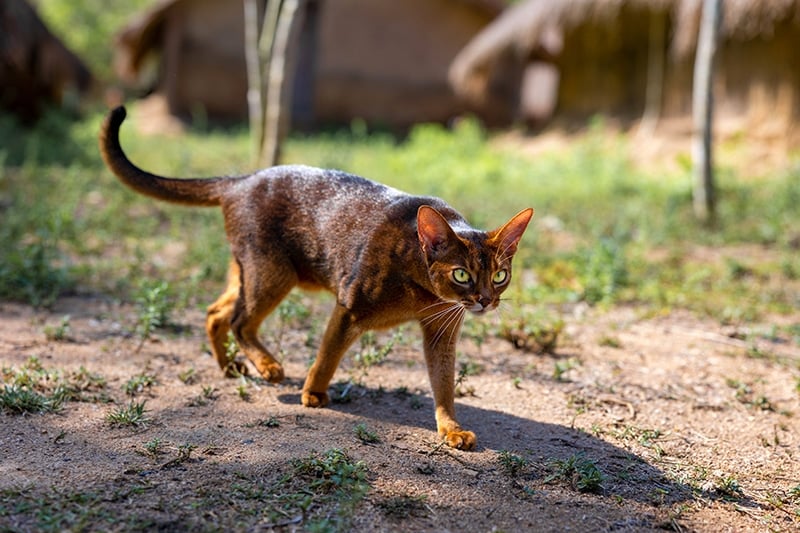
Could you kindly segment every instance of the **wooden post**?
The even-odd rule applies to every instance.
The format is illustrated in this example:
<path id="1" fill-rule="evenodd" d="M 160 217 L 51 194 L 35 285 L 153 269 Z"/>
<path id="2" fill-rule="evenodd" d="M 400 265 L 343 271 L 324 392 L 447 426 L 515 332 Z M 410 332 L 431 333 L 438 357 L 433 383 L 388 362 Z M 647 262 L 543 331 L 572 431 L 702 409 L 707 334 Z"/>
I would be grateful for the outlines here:
<path id="1" fill-rule="evenodd" d="M 283 141 L 288 133 L 291 111 L 291 99 L 299 38 L 304 15 L 303 0 L 283 0 L 274 33 L 267 78 L 264 145 L 261 151 L 263 164 L 267 166 L 275 165 L 279 160 Z"/>
<path id="2" fill-rule="evenodd" d="M 693 113 L 694 129 L 692 142 L 693 172 L 694 183 L 693 192 L 693 204 L 695 215 L 704 222 L 712 222 L 715 217 L 716 200 L 713 167 L 712 139 L 713 109 L 713 71 L 719 24 L 721 16 L 721 0 L 703 0 L 701 22 L 699 30 L 694 69 L 693 94 Z"/>

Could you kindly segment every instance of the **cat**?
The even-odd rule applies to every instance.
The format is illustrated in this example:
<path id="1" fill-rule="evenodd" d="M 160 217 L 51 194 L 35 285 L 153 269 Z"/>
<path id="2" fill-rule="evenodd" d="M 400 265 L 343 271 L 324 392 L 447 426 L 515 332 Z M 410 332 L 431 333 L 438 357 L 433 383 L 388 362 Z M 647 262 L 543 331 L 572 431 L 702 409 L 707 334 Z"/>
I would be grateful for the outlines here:
<path id="1" fill-rule="evenodd" d="M 368 330 L 389 328 L 414 319 L 420 324 L 424 343 L 424 354 L 434 398 L 437 431 L 450 447 L 468 450 L 476 446 L 476 434 L 461 427 L 455 418 L 454 387 L 455 345 L 465 313 L 483 314 L 496 308 L 511 279 L 511 260 L 534 211 L 526 208 L 497 230 L 486 232 L 473 229 L 461 215 L 439 198 L 414 196 L 346 172 L 293 165 L 271 167 L 246 176 L 191 179 L 164 178 L 139 169 L 127 158 L 119 143 L 119 130 L 127 114 L 123 106 L 108 113 L 99 136 L 101 153 L 107 166 L 122 182 L 142 194 L 174 203 L 201 206 L 220 206 L 232 255 L 225 292 L 208 308 L 206 328 L 215 360 L 228 376 L 248 373 L 244 362 L 229 359 L 225 347 L 230 330 L 240 348 L 262 376 L 273 383 L 284 379 L 284 368 L 257 338 L 259 326 L 295 285 L 307 289 L 326 289 L 335 295 L 336 303 L 302 390 L 301 403 L 309 407 L 322 407 L 329 403 L 328 386 L 341 359 L 350 345 Z"/>

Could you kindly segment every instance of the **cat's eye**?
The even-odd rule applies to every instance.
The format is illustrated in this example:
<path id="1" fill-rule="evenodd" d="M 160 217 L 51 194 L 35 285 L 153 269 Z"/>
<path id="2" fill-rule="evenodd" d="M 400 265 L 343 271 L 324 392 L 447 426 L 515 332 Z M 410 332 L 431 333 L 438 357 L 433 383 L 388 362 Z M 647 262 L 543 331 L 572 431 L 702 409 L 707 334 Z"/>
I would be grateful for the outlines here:
<path id="1" fill-rule="evenodd" d="M 505 270 L 500 270 L 495 273 L 492 280 L 494 284 L 498 285 L 503 283 L 507 280 L 508 276 L 508 272 Z"/>
<path id="2" fill-rule="evenodd" d="M 471 279 L 470 275 L 465 269 L 461 268 L 457 268 L 452 271 L 452 276 L 455 281 L 460 284 L 467 284 Z"/>

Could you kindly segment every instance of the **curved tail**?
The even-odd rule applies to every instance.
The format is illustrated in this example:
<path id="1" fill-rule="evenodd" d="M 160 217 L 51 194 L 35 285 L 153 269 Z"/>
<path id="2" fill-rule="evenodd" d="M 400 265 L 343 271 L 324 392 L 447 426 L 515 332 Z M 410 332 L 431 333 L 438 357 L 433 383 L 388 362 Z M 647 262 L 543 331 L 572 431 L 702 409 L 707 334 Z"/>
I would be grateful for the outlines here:
<path id="1" fill-rule="evenodd" d="M 224 183 L 231 178 L 184 179 L 168 178 L 152 174 L 141 169 L 132 163 L 125 154 L 119 142 L 119 133 L 120 127 L 126 116 L 126 109 L 122 105 L 109 112 L 102 125 L 99 137 L 100 151 L 107 166 L 121 181 L 139 193 L 162 200 L 189 205 L 210 206 L 219 205 Z"/>

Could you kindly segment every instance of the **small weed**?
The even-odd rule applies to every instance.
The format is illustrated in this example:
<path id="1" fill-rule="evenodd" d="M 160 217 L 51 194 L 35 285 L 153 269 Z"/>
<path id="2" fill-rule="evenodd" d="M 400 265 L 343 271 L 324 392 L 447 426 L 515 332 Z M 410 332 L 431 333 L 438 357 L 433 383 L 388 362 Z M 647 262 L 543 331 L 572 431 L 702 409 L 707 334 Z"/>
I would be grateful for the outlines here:
<path id="1" fill-rule="evenodd" d="M 279 305 L 276 313 L 279 323 L 275 337 L 276 351 L 280 354 L 283 337 L 287 330 L 305 320 L 311 315 L 311 310 L 304 304 L 301 296 L 295 292 L 291 292 Z"/>
<path id="2" fill-rule="evenodd" d="M 141 340 L 137 349 L 137 353 L 150 337 L 154 330 L 165 327 L 170 323 L 170 315 L 173 311 L 174 305 L 169 293 L 169 284 L 163 280 L 158 282 L 149 282 L 142 284 L 135 299 L 138 307 L 138 316 L 136 328 Z"/>
<path id="3" fill-rule="evenodd" d="M 316 492 L 352 491 L 357 492 L 366 492 L 367 487 L 366 478 L 366 467 L 362 461 L 354 462 L 344 451 L 337 449 L 331 449 L 320 456 L 312 455 L 304 459 L 296 459 L 291 462 L 295 475 L 307 481 L 309 487 Z"/>
<path id="4" fill-rule="evenodd" d="M 583 253 L 579 271 L 579 280 L 583 288 L 582 298 L 590 304 L 612 304 L 618 296 L 620 289 L 626 285 L 628 280 L 628 269 L 625 256 L 625 250 L 621 243 L 607 238 L 598 241 L 596 245 Z"/>
<path id="5" fill-rule="evenodd" d="M 56 326 L 49 325 L 45 326 L 43 331 L 47 340 L 58 342 L 67 341 L 71 339 L 70 315 L 64 315 L 62 318 L 60 323 Z"/>
<path id="6" fill-rule="evenodd" d="M 253 426 L 272 428 L 276 428 L 280 426 L 280 421 L 276 417 L 272 416 L 271 417 L 257 421 Z"/>
<path id="7" fill-rule="evenodd" d="M 194 407 L 207 405 L 211 401 L 216 400 L 216 389 L 212 386 L 203 386 L 200 394 L 193 398 L 189 402 L 189 406 Z"/>
<path id="8" fill-rule="evenodd" d="M 562 382 L 569 381 L 565 374 L 580 365 L 579 361 L 573 358 L 570 358 L 565 360 L 559 360 L 555 361 L 554 365 L 553 374 L 553 378 L 557 381 Z"/>
<path id="9" fill-rule="evenodd" d="M 130 396 L 135 396 L 142 393 L 146 389 L 151 387 L 157 383 L 155 376 L 144 374 L 140 374 L 131 378 L 124 384 L 123 388 L 126 394 Z"/>
<path id="10" fill-rule="evenodd" d="M 727 498 L 737 499 L 743 495 L 742 489 L 737 479 L 729 474 L 719 479 L 714 488 L 715 492 Z"/>
<path id="11" fill-rule="evenodd" d="M 65 375 L 61 372 L 45 369 L 37 357 L 31 357 L 19 368 L 3 368 L 0 373 L 4 387 L 0 391 L 0 409 L 13 414 L 38 413 L 54 412 L 60 409 L 65 401 L 77 399 L 84 400 L 84 392 L 101 390 L 106 384 L 102 377 L 92 374 L 82 367 L 78 371 Z"/>
<path id="12" fill-rule="evenodd" d="M 0 232 L 3 242 L 4 253 L 0 255 L 0 298 L 16 300 L 26 302 L 35 307 L 50 307 L 60 294 L 73 283 L 71 279 L 59 246 L 63 233 L 61 221 L 54 216 L 49 221 L 35 221 L 43 225 L 30 234 L 26 235 L 24 239 Z"/>
<path id="13" fill-rule="evenodd" d="M 410 407 L 415 410 L 421 409 L 421 408 L 425 406 L 420 396 L 415 394 L 410 397 Z"/>
<path id="14" fill-rule="evenodd" d="M 225 342 L 226 357 L 229 364 L 233 362 L 237 357 L 240 353 L 239 347 L 232 332 L 229 331 L 228 334 L 226 344 Z"/>
<path id="15" fill-rule="evenodd" d="M 361 384 L 364 377 L 366 377 L 370 369 L 383 363 L 394 348 L 397 343 L 402 342 L 403 337 L 401 332 L 395 332 L 389 340 L 383 345 L 379 344 L 376 333 L 372 331 L 368 331 L 360 338 L 361 348 L 355 355 L 354 358 L 355 367 L 357 371 L 357 375 L 352 378 L 356 383 Z"/>
<path id="16" fill-rule="evenodd" d="M 363 443 L 368 444 L 373 444 L 381 442 L 379 435 L 375 432 L 370 430 L 364 423 L 358 423 L 354 428 L 354 433 L 357 438 Z"/>
<path id="17" fill-rule="evenodd" d="M 581 492 L 598 492 L 601 490 L 604 477 L 601 471 L 593 461 L 585 457 L 584 453 L 578 453 L 565 460 L 555 460 L 551 462 L 551 467 L 556 471 L 544 480 L 547 484 L 555 480 L 561 480 L 569 482 L 572 487 Z"/>
<path id="18" fill-rule="evenodd" d="M 237 386 L 236 391 L 238 396 L 242 401 L 249 402 L 251 399 L 251 394 L 247 382 L 242 382 Z"/>
<path id="19" fill-rule="evenodd" d="M 46 395 L 38 392 L 32 389 L 14 384 L 10 385 L 4 385 L 2 391 L 0 391 L 0 408 L 12 414 L 39 413 L 54 412 L 60 409 L 65 397 L 63 389 L 56 389 L 52 395 Z"/>
<path id="20" fill-rule="evenodd" d="M 155 437 L 149 441 L 144 443 L 143 446 L 144 450 L 143 454 L 155 459 L 161 454 L 163 453 L 163 448 L 162 450 L 163 443 L 162 439 Z"/>
<path id="21" fill-rule="evenodd" d="M 271 514 L 274 519 L 283 521 L 287 517 L 302 516 L 305 521 L 304 529 L 311 531 L 349 531 L 356 506 L 363 498 L 369 489 L 366 465 L 362 462 L 353 460 L 343 451 L 335 448 L 321 454 L 314 454 L 302 459 L 295 459 L 291 461 L 292 472 L 284 476 L 261 501 L 266 500 L 276 509 Z"/>
<path id="22" fill-rule="evenodd" d="M 461 362 L 458 374 L 455 381 L 455 392 L 458 397 L 470 396 L 474 396 L 475 392 L 475 387 L 466 384 L 466 377 L 479 374 L 483 370 L 480 365 L 471 361 L 467 361 L 465 362 Z"/>
<path id="23" fill-rule="evenodd" d="M 146 411 L 145 406 L 146 401 L 136 402 L 132 400 L 127 406 L 121 406 L 113 410 L 107 414 L 106 419 L 113 427 L 137 427 L 146 424 L 150 420 L 145 416 Z"/>
<path id="24" fill-rule="evenodd" d="M 505 450 L 498 451 L 498 460 L 506 474 L 512 477 L 516 477 L 528 465 L 528 461 L 522 457 Z"/>
<path id="25" fill-rule="evenodd" d="M 191 385 L 191 384 L 195 383 L 196 377 L 196 373 L 195 369 L 190 367 L 186 370 L 179 373 L 178 378 L 181 382 L 187 385 Z"/>
<path id="26" fill-rule="evenodd" d="M 192 444 L 184 443 L 186 444 L 179 445 L 177 449 L 177 456 L 163 464 L 160 468 L 165 469 L 174 467 L 190 461 L 192 452 L 198 447 Z"/>
<path id="27" fill-rule="evenodd" d="M 599 341 L 599 345 L 602 346 L 611 348 L 618 349 L 622 348 L 622 344 L 619 338 L 610 336 L 603 336 Z"/>
<path id="28" fill-rule="evenodd" d="M 559 317 L 555 317 L 548 311 L 537 310 L 532 312 L 526 309 L 520 317 L 512 320 L 503 320 L 500 329 L 500 336 L 513 344 L 515 348 L 536 353 L 554 353 L 564 327 L 564 321 Z"/>

